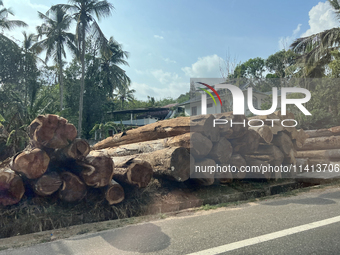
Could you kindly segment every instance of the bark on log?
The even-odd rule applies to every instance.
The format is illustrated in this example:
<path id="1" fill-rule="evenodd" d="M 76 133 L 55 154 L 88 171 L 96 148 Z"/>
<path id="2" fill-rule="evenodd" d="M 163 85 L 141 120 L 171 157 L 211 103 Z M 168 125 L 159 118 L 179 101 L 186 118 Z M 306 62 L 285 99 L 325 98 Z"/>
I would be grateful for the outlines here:
<path id="1" fill-rule="evenodd" d="M 294 146 L 291 139 L 286 133 L 282 132 L 281 132 L 276 135 L 274 135 L 274 137 L 272 141 L 272 143 L 278 147 L 283 153 L 286 156 L 290 156 L 291 154 L 291 150 L 294 149 Z"/>
<path id="2" fill-rule="evenodd" d="M 302 148 L 305 142 L 308 137 L 308 135 L 303 129 L 299 129 L 298 131 L 297 129 L 297 137 L 295 137 L 295 141 L 294 145 L 298 148 Z"/>
<path id="3" fill-rule="evenodd" d="M 279 134 L 277 133 L 284 130 L 284 129 L 281 124 L 281 119 L 277 114 L 273 113 L 274 114 L 266 115 L 262 115 L 254 116 L 247 118 L 250 120 L 252 120 L 250 124 L 253 126 L 260 126 L 264 125 L 269 126 L 273 134 Z"/>
<path id="4" fill-rule="evenodd" d="M 87 192 L 86 185 L 81 181 L 79 177 L 69 172 L 64 172 L 61 174 L 62 182 L 62 186 L 60 190 L 59 191 L 59 196 L 61 200 L 68 202 L 72 202 L 79 201 L 85 197 Z"/>
<path id="5" fill-rule="evenodd" d="M 236 153 L 243 154 L 248 154 L 253 152 L 256 151 L 259 145 L 260 139 L 260 135 L 255 131 L 250 129 L 243 137 L 235 139 L 230 140 L 231 143 L 233 147 L 233 151 Z"/>
<path id="6" fill-rule="evenodd" d="M 109 137 L 99 142 L 92 147 L 92 150 L 97 150 L 106 148 L 111 147 L 116 147 L 121 145 L 140 142 L 175 136 L 190 132 L 190 117 L 178 117 L 178 118 L 160 121 L 134 129 L 126 131 L 126 132 L 114 135 L 113 137 Z"/>
<path id="7" fill-rule="evenodd" d="M 3 206 L 11 205 L 15 204 L 19 202 L 23 196 L 25 191 L 24 185 L 22 179 L 12 170 L 8 168 L 2 168 L 4 169 L 0 169 L 0 204 L 5 205 Z"/>
<path id="8" fill-rule="evenodd" d="M 57 172 L 51 172 L 50 173 L 46 173 L 36 180 L 34 180 L 31 184 L 33 189 L 35 193 L 41 196 L 47 196 L 52 194 L 58 190 L 62 184 L 62 180 Z"/>
<path id="9" fill-rule="evenodd" d="M 73 141 L 73 142 L 62 150 L 66 157 L 71 158 L 78 160 L 84 160 L 89 153 L 90 151 L 90 147 L 87 141 L 83 139 L 77 138 Z"/>
<path id="10" fill-rule="evenodd" d="M 246 178 L 249 179 L 265 179 L 269 180 L 273 178 L 273 177 L 272 173 L 268 171 L 263 171 L 262 173 L 262 170 L 264 166 L 269 168 L 268 163 L 265 162 L 260 160 L 251 158 L 247 156 L 245 156 L 246 163 L 250 170 L 246 173 Z"/>
<path id="11" fill-rule="evenodd" d="M 115 164 L 118 165 L 129 160 L 136 159 L 143 160 L 149 163 L 153 170 L 154 175 L 157 176 L 167 177 L 167 178 L 181 182 L 186 181 L 190 176 L 190 164 L 194 165 L 195 160 L 184 147 L 170 147 L 164 149 L 148 153 L 127 156 L 119 157 L 111 157 Z"/>
<path id="12" fill-rule="evenodd" d="M 303 151 L 297 151 L 297 157 L 300 158 L 320 158 L 325 159 L 340 158 L 340 149 L 331 149 L 327 150 L 321 150 Z"/>
<path id="13" fill-rule="evenodd" d="M 191 174 L 191 178 L 196 184 L 204 186 L 209 186 L 213 184 L 215 179 L 214 180 L 215 172 L 210 172 L 210 167 L 216 167 L 216 162 L 211 159 L 208 158 L 195 162 L 195 169 L 193 167 Z M 198 165 L 200 170 L 198 170 L 198 167 L 196 168 Z"/>
<path id="14" fill-rule="evenodd" d="M 246 176 L 246 172 L 242 172 L 239 170 L 243 170 L 243 166 L 244 168 L 247 164 L 244 158 L 239 154 L 233 154 L 229 160 L 229 162 L 228 162 L 231 166 L 235 166 L 237 169 L 237 171 L 232 173 L 233 179 L 244 179 Z"/>
<path id="15" fill-rule="evenodd" d="M 231 144 L 227 139 L 228 138 L 222 137 L 218 142 L 214 143 L 214 144 L 208 156 L 208 157 L 212 159 L 216 162 L 223 164 L 226 164 L 230 158 L 233 152 L 233 148 Z"/>
<path id="16" fill-rule="evenodd" d="M 190 119 L 190 131 L 193 132 L 197 132 L 208 138 L 211 142 L 215 142 L 219 141 L 220 137 L 220 128 L 217 126 L 214 127 L 213 123 L 215 118 L 214 115 L 210 114 L 209 115 L 205 115 L 191 116 Z"/>
<path id="17" fill-rule="evenodd" d="M 11 164 L 11 168 L 15 171 L 23 174 L 29 179 L 35 179 L 40 177 L 46 172 L 50 159 L 47 154 L 43 150 L 36 148 L 36 149 L 24 151 L 18 155 L 14 156 Z"/>
<path id="18" fill-rule="evenodd" d="M 271 128 L 269 126 L 265 125 L 261 127 L 249 127 L 249 129 L 256 131 L 260 136 L 261 137 L 260 140 L 261 143 L 265 143 L 270 144 L 273 138 L 273 134 Z"/>
<path id="19" fill-rule="evenodd" d="M 86 185 L 96 188 L 107 186 L 110 182 L 113 176 L 114 168 L 114 164 L 111 158 L 107 156 L 87 156 L 84 162 L 79 161 L 77 162 L 79 165 L 83 167 L 83 169 L 81 172 L 81 176 L 83 179 Z"/>
<path id="20" fill-rule="evenodd" d="M 251 153 L 246 155 L 250 158 L 261 160 L 266 162 L 271 165 L 281 165 L 284 159 L 284 155 L 278 147 L 274 145 L 270 144 L 260 144 L 257 150 Z"/>
<path id="21" fill-rule="evenodd" d="M 224 112 L 226 113 L 213 114 L 216 119 L 222 120 L 228 123 L 224 124 L 220 124 L 216 125 L 220 128 L 220 135 L 229 139 L 234 139 L 239 138 L 246 134 L 247 130 L 248 130 L 247 119 L 244 115 L 233 115 L 233 112 Z"/>
<path id="22" fill-rule="evenodd" d="M 335 136 L 340 135 L 340 126 L 335 126 L 337 127 L 333 127 L 328 129 L 308 130 L 305 130 L 305 132 L 308 136 L 310 138 L 320 137 L 324 137 Z"/>
<path id="23" fill-rule="evenodd" d="M 304 170 L 306 166 L 310 164 L 310 162 L 308 158 L 296 158 L 296 171 L 299 172 L 300 172 L 301 169 L 303 171 Z"/>
<path id="24" fill-rule="evenodd" d="M 308 150 L 320 150 L 335 149 L 339 149 L 340 145 L 340 136 L 331 136 L 329 137 L 323 137 L 307 138 L 302 148 L 297 149 L 303 151 Z"/>
<path id="25" fill-rule="evenodd" d="M 186 133 L 182 135 L 161 139 L 130 144 L 124 145 L 117 147 L 91 151 L 90 154 L 94 156 L 103 153 L 111 157 L 125 156 L 138 154 L 143 153 L 148 153 L 167 148 L 168 147 L 183 147 L 189 150 L 193 156 L 206 156 L 210 151 L 212 147 L 212 142 L 206 137 L 200 133 L 194 132 L 192 133 Z"/>
<path id="26" fill-rule="evenodd" d="M 111 205 L 117 204 L 124 200 L 125 197 L 124 190 L 121 185 L 112 179 L 109 185 L 106 187 L 105 192 L 105 198 L 108 202 L 110 206 Z"/>
<path id="27" fill-rule="evenodd" d="M 133 159 L 127 161 L 119 163 L 118 165 L 115 165 L 113 178 L 118 181 L 120 182 L 124 182 L 128 183 L 132 185 L 136 185 L 140 188 L 143 188 L 147 186 L 151 180 L 151 179 L 153 175 L 153 171 L 151 165 L 147 162 L 143 160 Z"/>
<path id="28" fill-rule="evenodd" d="M 46 115 L 41 115 L 36 118 L 30 125 L 28 129 L 30 138 L 36 143 L 36 146 L 41 147 L 52 148 L 56 149 L 58 148 L 62 148 L 68 145 L 70 141 L 73 141 L 77 136 L 77 132 L 75 126 L 67 122 L 67 120 L 61 117 L 51 114 Z"/>

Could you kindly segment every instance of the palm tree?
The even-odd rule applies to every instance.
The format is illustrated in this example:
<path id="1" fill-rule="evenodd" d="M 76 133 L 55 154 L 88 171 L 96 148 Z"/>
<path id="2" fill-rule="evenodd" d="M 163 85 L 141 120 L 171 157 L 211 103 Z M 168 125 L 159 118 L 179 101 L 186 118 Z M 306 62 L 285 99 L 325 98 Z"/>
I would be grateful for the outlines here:
<path id="1" fill-rule="evenodd" d="M 126 73 L 123 69 L 118 66 L 121 65 L 129 65 L 125 59 L 127 59 L 129 54 L 127 51 L 122 51 L 122 45 L 120 44 L 111 37 L 108 43 L 109 52 L 102 52 L 100 60 L 101 62 L 101 68 L 102 72 L 104 85 L 108 90 L 112 98 L 114 94 L 114 90 L 118 89 L 118 90 L 122 89 L 126 86 L 129 86 L 131 82 L 130 78 L 126 74 Z"/>
<path id="2" fill-rule="evenodd" d="M 9 20 L 8 17 L 10 15 L 14 15 L 13 11 L 9 8 L 5 8 L 2 0 L 0 0 L 0 6 L 2 7 L 0 10 L 0 27 L 4 33 L 4 29 L 5 30 L 9 31 L 17 27 L 25 27 L 29 26 L 24 22 L 19 20 Z"/>
<path id="3" fill-rule="evenodd" d="M 79 55 L 82 68 L 81 85 L 80 91 L 79 110 L 78 131 L 78 135 L 80 138 L 82 131 L 82 124 L 83 102 L 84 89 L 85 67 L 85 47 L 86 37 L 87 33 L 91 31 L 93 35 L 103 48 L 107 45 L 107 40 L 104 35 L 99 26 L 94 16 L 94 14 L 99 21 L 102 17 L 106 17 L 110 16 L 112 11 L 114 7 L 106 0 L 69 0 L 69 4 L 65 4 L 57 5 L 51 8 L 56 8 L 60 6 L 66 10 L 73 12 L 73 16 L 77 23 L 76 28 L 76 40 L 79 52 Z"/>
<path id="4" fill-rule="evenodd" d="M 323 74 L 324 70 L 324 66 L 330 62 L 332 58 L 331 56 L 331 52 L 340 48 L 340 27 L 329 29 L 324 31 L 307 37 L 300 38 L 294 41 L 290 46 L 296 53 L 300 54 L 300 63 L 305 64 L 305 68 L 304 72 L 306 77 L 317 77 Z M 340 20 L 340 0 L 328 0 L 336 14 L 338 19 Z"/>
<path id="5" fill-rule="evenodd" d="M 133 93 L 137 92 L 133 89 L 130 90 L 128 87 L 129 86 L 125 86 L 119 90 L 117 94 L 114 94 L 118 99 L 121 103 L 121 108 L 123 111 L 124 107 L 124 102 L 127 101 L 129 102 L 134 100 L 134 96 Z"/>
<path id="6" fill-rule="evenodd" d="M 77 50 L 74 44 L 75 39 L 75 35 L 67 31 L 69 30 L 72 20 L 73 20 L 71 16 L 66 13 L 64 9 L 59 6 L 59 7 L 51 9 L 45 14 L 38 12 L 39 17 L 45 22 L 40 26 L 37 27 L 38 35 L 39 38 L 44 36 L 44 39 L 35 44 L 35 48 L 40 48 L 46 50 L 46 55 L 45 60 L 46 64 L 51 56 L 59 68 L 59 73 L 58 77 L 60 96 L 60 111 L 64 110 L 63 109 L 63 92 L 64 88 L 63 83 L 63 58 L 66 58 L 65 44 L 75 55 Z"/>

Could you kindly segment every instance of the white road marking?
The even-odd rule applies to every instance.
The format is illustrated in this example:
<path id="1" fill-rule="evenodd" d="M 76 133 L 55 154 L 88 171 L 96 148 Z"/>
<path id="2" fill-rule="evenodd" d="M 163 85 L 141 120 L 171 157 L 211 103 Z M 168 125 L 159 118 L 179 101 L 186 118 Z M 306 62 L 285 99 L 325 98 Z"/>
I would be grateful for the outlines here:
<path id="1" fill-rule="evenodd" d="M 340 222 L 340 216 L 327 219 L 302 225 L 271 233 L 240 241 L 220 246 L 208 249 L 186 255 L 211 255 L 220 254 L 225 252 L 230 251 L 249 246 L 272 240 L 305 231 L 335 223 Z"/>

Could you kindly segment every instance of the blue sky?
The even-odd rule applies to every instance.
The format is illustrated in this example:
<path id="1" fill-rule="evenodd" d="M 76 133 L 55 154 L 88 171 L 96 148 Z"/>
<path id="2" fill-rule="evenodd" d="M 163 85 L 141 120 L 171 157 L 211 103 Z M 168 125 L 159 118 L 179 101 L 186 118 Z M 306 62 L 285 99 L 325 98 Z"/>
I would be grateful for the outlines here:
<path id="1" fill-rule="evenodd" d="M 137 99 L 146 100 L 148 95 L 159 99 L 169 97 L 175 98 L 189 90 L 190 78 L 202 77 L 207 78 L 220 78 L 222 74 L 221 69 L 225 71 L 225 63 L 228 58 L 231 65 L 256 57 L 266 58 L 284 47 L 287 48 L 295 38 L 313 34 L 337 26 L 338 22 L 333 13 L 328 2 L 311 0 L 287 0 L 283 1 L 263 0 L 258 1 L 242 0 L 136 0 L 110 1 L 115 7 L 113 15 L 100 21 L 99 24 L 107 37 L 113 36 L 119 43 L 123 44 L 123 49 L 130 52 L 129 67 L 123 67 L 132 80 L 131 87 L 135 89 Z M 46 12 L 51 5 L 68 2 L 64 0 L 4 0 L 5 6 L 13 8 L 17 19 L 23 20 L 29 24 L 28 32 L 35 32 L 35 27 L 40 24 L 37 11 Z M 20 28 L 10 34 L 19 40 L 23 39 Z"/>

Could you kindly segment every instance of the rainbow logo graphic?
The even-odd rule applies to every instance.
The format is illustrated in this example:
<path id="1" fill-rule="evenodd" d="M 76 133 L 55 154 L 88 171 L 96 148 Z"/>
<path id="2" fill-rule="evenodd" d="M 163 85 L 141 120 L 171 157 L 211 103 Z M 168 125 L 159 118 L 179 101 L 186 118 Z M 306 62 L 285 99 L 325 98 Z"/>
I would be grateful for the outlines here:
<path id="1" fill-rule="evenodd" d="M 221 105 L 222 107 L 222 102 L 220 97 L 216 90 L 211 86 L 207 84 L 200 82 L 196 82 L 198 83 L 205 86 L 212 91 L 213 91 L 213 92 L 217 97 L 218 98 Z M 216 101 L 213 95 L 208 90 L 203 88 L 198 88 L 201 90 L 207 93 L 213 100 L 215 104 L 216 105 L 217 105 Z"/>

